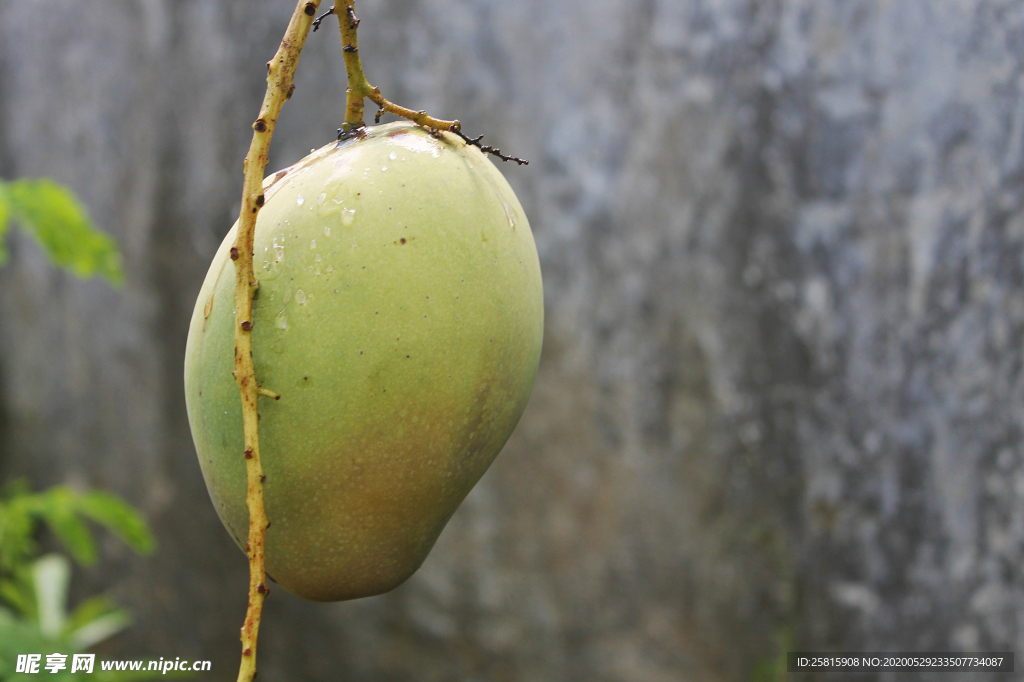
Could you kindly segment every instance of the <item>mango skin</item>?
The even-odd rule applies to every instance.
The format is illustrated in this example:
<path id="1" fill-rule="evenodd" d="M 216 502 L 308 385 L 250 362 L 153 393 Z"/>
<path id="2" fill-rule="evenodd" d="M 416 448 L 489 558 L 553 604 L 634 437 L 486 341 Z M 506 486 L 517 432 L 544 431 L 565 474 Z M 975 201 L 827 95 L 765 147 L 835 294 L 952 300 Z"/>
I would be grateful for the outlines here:
<path id="1" fill-rule="evenodd" d="M 410 123 L 396 123 L 369 129 L 366 138 L 326 146 L 264 182 L 266 201 L 257 219 L 254 260 L 259 286 L 253 314 L 254 362 L 260 384 L 281 394 L 281 400 L 260 398 L 260 434 L 268 518 L 266 557 L 267 574 L 294 595 L 316 601 L 346 600 L 385 593 L 401 584 L 419 568 L 452 514 L 501 450 L 526 407 L 538 366 L 543 330 L 543 296 L 539 262 L 528 221 L 512 190 L 495 166 L 477 149 L 446 133 L 440 140 Z M 240 399 L 233 375 L 235 269 L 228 252 L 235 239 L 236 223 L 216 253 L 194 309 L 186 348 L 185 387 L 189 421 L 206 484 L 222 522 L 241 547 L 247 538 L 246 479 Z"/>

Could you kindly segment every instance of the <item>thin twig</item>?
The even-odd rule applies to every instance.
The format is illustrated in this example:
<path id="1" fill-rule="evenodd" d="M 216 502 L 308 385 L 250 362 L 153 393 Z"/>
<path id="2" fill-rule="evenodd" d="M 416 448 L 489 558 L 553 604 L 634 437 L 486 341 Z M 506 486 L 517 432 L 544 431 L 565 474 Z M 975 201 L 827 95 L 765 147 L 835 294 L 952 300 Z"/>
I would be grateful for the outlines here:
<path id="1" fill-rule="evenodd" d="M 479 141 L 483 139 L 483 135 L 472 138 L 465 135 L 459 128 L 450 131 L 465 141 L 468 145 L 475 146 L 485 153 L 491 154 L 500 158 L 503 162 L 514 161 L 520 165 L 528 165 L 529 161 L 521 158 L 502 154 L 500 149 L 486 145 L 481 145 Z"/>
<path id="2" fill-rule="evenodd" d="M 505 161 L 514 161 L 522 166 L 529 163 L 524 159 L 502 154 L 499 148 L 479 144 L 482 137 L 470 138 L 463 134 L 459 120 L 445 120 L 432 117 L 425 110 L 415 111 L 396 104 L 384 98 L 379 88 L 372 86 L 366 79 L 359 55 L 357 29 L 360 22 L 354 11 L 354 0 L 343 0 L 336 2 L 335 9 L 344 6 L 344 13 L 336 9 L 339 22 L 348 82 L 345 123 L 338 131 L 338 139 L 345 139 L 360 134 L 364 127 L 364 100 L 368 98 L 379 107 L 374 119 L 377 124 L 386 112 L 409 120 L 432 131 L 447 131 L 456 134 L 468 144 L 476 147 Z"/>
<path id="3" fill-rule="evenodd" d="M 331 6 L 327 11 L 320 15 L 315 18 L 312 24 L 312 32 L 316 32 L 319 28 L 321 23 L 326 17 L 331 15 L 335 13 L 335 7 Z"/>
<path id="4" fill-rule="evenodd" d="M 268 64 L 267 89 L 259 117 L 253 124 L 254 134 L 244 165 L 245 176 L 236 241 L 232 251 L 236 272 L 235 378 L 241 394 L 247 479 L 247 506 L 249 514 L 249 531 L 246 546 L 250 567 L 250 581 L 247 614 L 241 631 L 242 655 L 237 682 L 251 682 L 256 675 L 257 642 L 263 603 L 268 592 L 265 576 L 265 532 L 269 525 L 264 506 L 263 492 L 265 477 L 261 463 L 258 432 L 258 399 L 260 395 L 279 397 L 276 393 L 260 387 L 256 379 L 252 355 L 252 297 L 259 285 L 253 270 L 254 233 L 257 215 L 264 202 L 262 183 L 272 136 L 282 106 L 294 90 L 293 78 L 303 47 L 321 0 L 299 0 L 279 49 Z"/>

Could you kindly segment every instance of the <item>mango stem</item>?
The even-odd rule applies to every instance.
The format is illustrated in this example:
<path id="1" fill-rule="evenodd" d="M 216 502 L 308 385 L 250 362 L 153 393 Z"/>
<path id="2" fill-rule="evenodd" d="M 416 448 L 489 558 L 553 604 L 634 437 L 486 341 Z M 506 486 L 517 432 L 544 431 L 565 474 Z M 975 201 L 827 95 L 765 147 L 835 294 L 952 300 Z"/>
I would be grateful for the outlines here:
<path id="1" fill-rule="evenodd" d="M 364 100 L 368 98 L 378 106 L 379 110 L 376 117 L 377 123 L 383 113 L 390 113 L 412 121 L 424 127 L 437 131 L 448 131 L 455 132 L 461 130 L 461 125 L 458 120 L 441 120 L 428 115 L 426 111 L 415 111 L 393 103 L 383 97 L 380 90 L 369 83 L 363 71 L 359 54 L 357 30 L 360 21 L 356 16 L 354 8 L 355 0 L 337 0 L 334 13 L 339 20 L 348 85 L 346 93 L 346 111 L 345 122 L 339 136 L 344 137 L 355 132 L 364 127 Z"/>
<path id="2" fill-rule="evenodd" d="M 262 185 L 271 140 L 281 108 L 294 90 L 293 78 L 303 47 L 321 0 L 299 0 L 280 46 L 268 64 L 267 88 L 259 116 L 253 124 L 254 134 L 244 165 L 244 181 L 236 241 L 232 250 L 236 273 L 235 309 L 236 313 L 234 375 L 241 394 L 247 479 L 247 506 L 249 514 L 249 529 L 246 547 L 250 569 L 248 608 L 241 632 L 242 654 L 237 682 L 251 682 L 256 675 L 256 651 L 262 607 L 268 591 L 265 570 L 265 532 L 269 524 L 264 507 L 263 491 L 265 478 L 261 462 L 258 431 L 258 399 L 260 395 L 280 397 L 257 384 L 252 354 L 252 298 L 258 285 L 253 268 L 254 235 L 257 215 L 264 202 Z"/>
<path id="3" fill-rule="evenodd" d="M 355 0 L 336 0 L 336 4 L 316 20 L 316 24 L 331 14 L 337 15 L 339 21 L 348 86 L 346 92 L 346 109 L 345 122 L 338 132 L 339 139 L 345 139 L 358 134 L 364 127 L 364 101 L 368 98 L 379 107 L 374 122 L 378 123 L 386 112 L 409 120 L 428 129 L 435 135 L 439 135 L 440 131 L 448 131 L 458 136 L 467 144 L 479 148 L 483 153 L 493 155 L 505 161 L 513 161 L 521 165 L 528 165 L 528 160 L 501 153 L 500 149 L 479 143 L 483 136 L 472 138 L 464 134 L 459 120 L 445 120 L 432 117 L 424 110 L 415 111 L 396 104 L 384 98 L 379 88 L 372 86 L 364 74 L 359 54 L 357 29 L 360 21 L 356 16 L 354 8 Z"/>

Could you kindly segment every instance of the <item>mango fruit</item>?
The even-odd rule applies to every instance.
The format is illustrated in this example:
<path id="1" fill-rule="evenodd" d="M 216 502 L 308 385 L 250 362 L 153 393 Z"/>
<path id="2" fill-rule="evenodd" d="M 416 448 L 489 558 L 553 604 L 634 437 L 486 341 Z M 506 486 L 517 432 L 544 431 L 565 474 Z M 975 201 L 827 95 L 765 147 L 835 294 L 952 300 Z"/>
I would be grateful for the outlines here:
<path id="1" fill-rule="evenodd" d="M 297 596 L 316 601 L 348 600 L 383 593 L 401 584 L 422 564 L 448 520 L 506 443 L 527 403 L 538 367 L 543 329 L 543 292 L 538 257 L 528 220 L 508 183 L 483 153 L 447 132 L 437 137 L 404 121 L 368 129 L 362 138 L 330 144 L 264 181 L 265 204 L 257 217 L 254 263 L 259 285 L 254 301 L 252 334 L 255 368 L 259 384 L 280 394 L 279 401 L 261 397 L 259 426 L 267 513 L 266 568 L 272 579 Z M 235 275 L 229 252 L 235 240 L 236 223 L 217 251 L 201 289 L 191 321 L 185 359 L 185 385 L 188 416 L 203 475 L 219 516 L 239 547 L 246 543 L 248 521 L 240 398 L 233 376 Z"/>

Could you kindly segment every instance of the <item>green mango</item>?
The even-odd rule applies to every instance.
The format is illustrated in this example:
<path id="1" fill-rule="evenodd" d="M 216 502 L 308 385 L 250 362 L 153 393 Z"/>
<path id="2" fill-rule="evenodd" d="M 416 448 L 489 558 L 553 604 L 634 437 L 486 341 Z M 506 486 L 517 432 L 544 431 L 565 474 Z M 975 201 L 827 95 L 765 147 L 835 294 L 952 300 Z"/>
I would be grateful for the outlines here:
<path id="1" fill-rule="evenodd" d="M 539 262 L 528 220 L 507 181 L 481 151 L 446 133 L 436 139 L 422 128 L 403 122 L 368 129 L 365 137 L 329 145 L 264 181 L 265 203 L 257 218 L 254 263 L 259 285 L 253 307 L 254 368 L 261 385 L 280 394 L 280 400 L 260 398 L 260 437 L 267 513 L 266 566 L 269 575 L 289 592 L 312 601 L 338 601 L 380 594 L 401 585 L 422 564 L 452 514 L 499 453 L 525 409 L 538 368 L 543 328 L 543 296 Z M 217 251 L 194 308 L 186 349 L 185 384 L 188 417 L 206 484 L 219 516 L 239 547 L 245 544 L 248 527 L 240 397 L 233 376 L 235 271 L 228 253 L 235 240 L 236 223 Z"/>

